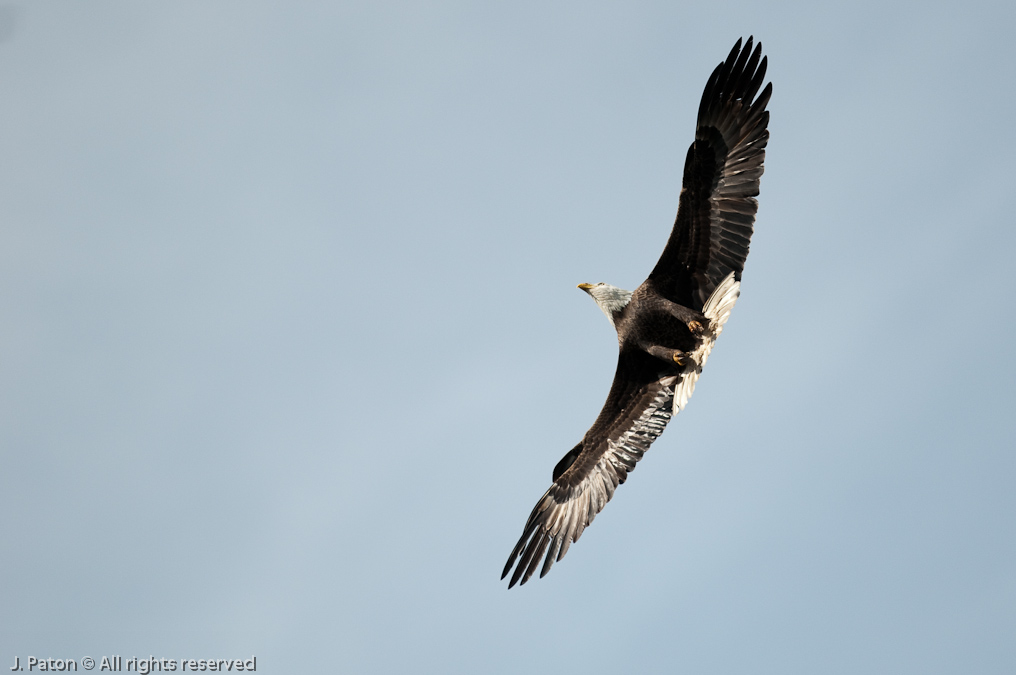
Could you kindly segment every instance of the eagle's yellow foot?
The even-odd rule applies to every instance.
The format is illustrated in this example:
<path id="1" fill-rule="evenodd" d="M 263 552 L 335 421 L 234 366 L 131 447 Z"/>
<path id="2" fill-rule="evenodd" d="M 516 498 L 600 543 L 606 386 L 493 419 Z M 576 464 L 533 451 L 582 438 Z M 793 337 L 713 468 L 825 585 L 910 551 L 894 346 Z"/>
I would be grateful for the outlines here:
<path id="1" fill-rule="evenodd" d="M 690 331 L 697 334 L 702 333 L 704 329 L 701 323 L 696 320 L 692 320 L 687 323 L 687 325 Z"/>
<path id="2" fill-rule="evenodd" d="M 686 362 L 685 358 L 686 354 L 684 352 L 676 351 L 673 354 L 672 358 L 675 363 L 680 366 L 684 366 Z"/>

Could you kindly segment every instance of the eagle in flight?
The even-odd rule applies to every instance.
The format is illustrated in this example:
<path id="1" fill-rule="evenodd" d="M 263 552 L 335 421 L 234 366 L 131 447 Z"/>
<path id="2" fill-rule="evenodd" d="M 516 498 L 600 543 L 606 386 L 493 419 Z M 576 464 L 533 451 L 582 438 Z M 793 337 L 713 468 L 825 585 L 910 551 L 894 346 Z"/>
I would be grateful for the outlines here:
<path id="1" fill-rule="evenodd" d="M 604 407 L 581 441 L 555 465 L 552 485 L 536 504 L 505 566 L 502 579 L 515 567 L 509 586 L 528 581 L 542 562 L 541 577 L 548 573 L 604 507 L 672 417 L 686 405 L 713 346 L 739 295 L 740 281 L 753 229 L 767 140 L 771 83 L 760 92 L 768 62 L 750 36 L 743 46 L 739 39 L 724 62 L 718 65 L 709 77 L 699 106 L 695 139 L 687 153 L 676 221 L 662 255 L 645 282 L 632 293 L 604 283 L 578 285 L 594 299 L 618 333 L 619 355 L 615 376 Z"/>

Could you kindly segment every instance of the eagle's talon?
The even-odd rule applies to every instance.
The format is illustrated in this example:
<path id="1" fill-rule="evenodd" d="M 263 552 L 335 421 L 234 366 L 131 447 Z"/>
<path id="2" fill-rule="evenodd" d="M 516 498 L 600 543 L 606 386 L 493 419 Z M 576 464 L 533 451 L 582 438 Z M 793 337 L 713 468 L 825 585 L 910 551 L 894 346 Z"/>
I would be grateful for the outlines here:
<path id="1" fill-rule="evenodd" d="M 686 356 L 683 352 L 675 351 L 672 358 L 675 363 L 680 366 L 684 366 L 685 364 L 684 357 Z"/>
<path id="2" fill-rule="evenodd" d="M 687 323 L 687 325 L 690 331 L 697 334 L 704 332 L 704 329 L 702 324 L 696 320 L 692 320 Z"/>

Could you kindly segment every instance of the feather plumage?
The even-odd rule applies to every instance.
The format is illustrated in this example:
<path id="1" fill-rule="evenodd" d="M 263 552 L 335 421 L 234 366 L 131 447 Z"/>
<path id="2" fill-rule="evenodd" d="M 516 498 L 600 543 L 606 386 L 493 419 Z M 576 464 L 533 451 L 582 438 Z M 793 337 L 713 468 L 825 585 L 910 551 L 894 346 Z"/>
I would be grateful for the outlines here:
<path id="1" fill-rule="evenodd" d="M 539 567 L 541 578 L 567 553 L 662 432 L 673 415 L 684 407 L 739 294 L 741 277 L 753 229 L 768 133 L 766 105 L 772 93 L 771 83 L 755 98 L 764 80 L 767 60 L 749 37 L 742 50 L 740 40 L 710 76 L 700 102 L 695 139 L 687 154 L 678 212 L 670 238 L 651 275 L 633 294 L 604 284 L 579 285 L 595 299 L 618 332 L 620 352 L 614 380 L 602 410 L 583 439 L 558 462 L 553 471 L 551 486 L 536 504 L 504 568 L 502 579 L 514 568 L 509 587 L 528 581 Z"/>

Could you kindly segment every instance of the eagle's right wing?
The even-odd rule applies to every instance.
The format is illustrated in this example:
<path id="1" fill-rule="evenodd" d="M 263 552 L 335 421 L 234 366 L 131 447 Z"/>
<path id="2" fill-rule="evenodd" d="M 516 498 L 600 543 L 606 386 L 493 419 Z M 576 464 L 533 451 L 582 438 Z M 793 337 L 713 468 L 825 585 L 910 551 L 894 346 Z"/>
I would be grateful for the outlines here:
<path id="1" fill-rule="evenodd" d="M 584 530 L 612 497 L 616 487 L 623 482 L 653 441 L 661 434 L 672 415 L 676 389 L 680 406 L 687 400 L 698 374 L 694 372 L 679 374 L 645 352 L 625 351 L 620 355 L 614 380 L 607 400 L 598 418 L 580 443 L 561 460 L 554 472 L 554 482 L 532 511 L 520 539 L 511 554 L 502 574 L 502 580 L 518 561 L 509 586 L 528 581 L 543 558 L 541 577 L 548 573 L 553 563 L 563 558 L 572 542 L 578 540 Z"/>

